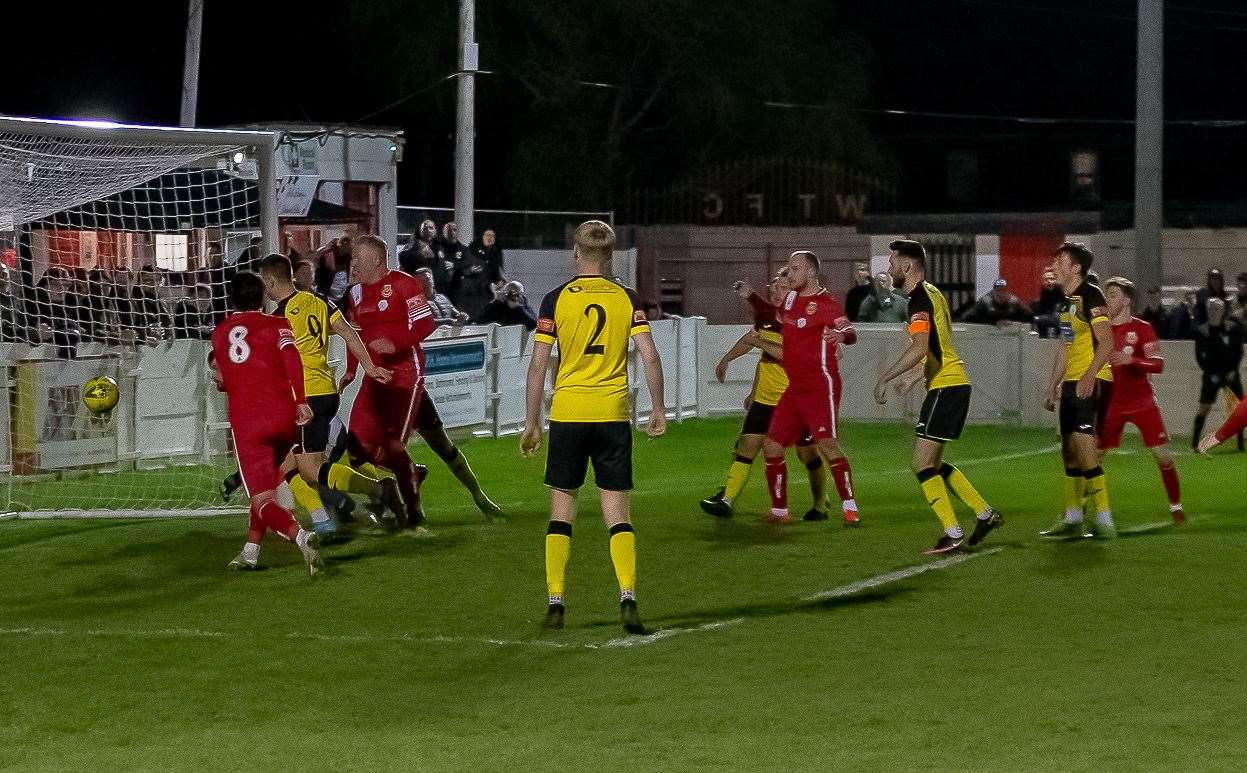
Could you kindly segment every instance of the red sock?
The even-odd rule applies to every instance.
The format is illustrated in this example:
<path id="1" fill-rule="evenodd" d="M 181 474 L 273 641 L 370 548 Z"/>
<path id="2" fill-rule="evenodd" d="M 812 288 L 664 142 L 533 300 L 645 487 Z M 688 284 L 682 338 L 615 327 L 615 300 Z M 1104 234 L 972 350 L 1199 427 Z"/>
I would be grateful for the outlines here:
<path id="1" fill-rule="evenodd" d="M 286 537 L 289 541 L 294 541 L 300 530 L 300 526 L 291 513 L 274 500 L 270 499 L 260 506 L 258 514 L 263 523 L 270 529 Z"/>
<path id="2" fill-rule="evenodd" d="M 248 537 L 248 543 L 259 544 L 262 540 L 266 528 L 262 518 L 257 512 L 254 506 L 250 510 Z"/>
<path id="3" fill-rule="evenodd" d="M 767 458 L 765 462 L 765 471 L 773 510 L 787 511 L 787 476 L 786 461 L 784 457 L 779 457 L 774 459 Z"/>
<path id="4" fill-rule="evenodd" d="M 1180 504 L 1180 490 L 1179 479 L 1175 467 L 1171 465 L 1158 464 L 1160 472 L 1169 501 L 1170 505 L 1176 505 Z"/>
<path id="5" fill-rule="evenodd" d="M 829 467 L 832 478 L 842 501 L 849 501 L 854 499 L 851 468 L 846 457 L 840 457 L 831 461 Z"/>

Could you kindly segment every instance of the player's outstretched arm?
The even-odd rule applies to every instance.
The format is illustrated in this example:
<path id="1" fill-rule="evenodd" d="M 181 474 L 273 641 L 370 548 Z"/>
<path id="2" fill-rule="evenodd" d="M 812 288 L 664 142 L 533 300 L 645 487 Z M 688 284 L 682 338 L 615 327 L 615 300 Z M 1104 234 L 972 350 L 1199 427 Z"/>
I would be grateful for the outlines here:
<path id="1" fill-rule="evenodd" d="M 730 363 L 749 352 L 753 347 L 750 342 L 751 332 L 746 332 L 723 356 L 717 365 L 715 371 L 717 380 L 721 383 L 725 382 L 727 368 Z"/>
<path id="2" fill-rule="evenodd" d="M 538 340 L 534 345 L 526 380 L 526 400 L 525 427 L 520 440 L 520 451 L 525 456 L 533 456 L 540 447 L 542 434 L 543 416 L 543 403 L 546 373 L 549 365 L 552 344 Z"/>
<path id="3" fill-rule="evenodd" d="M 337 316 L 331 324 L 333 332 L 343 338 L 352 359 L 348 359 L 348 375 L 353 379 L 356 367 L 355 360 L 362 364 L 366 375 L 383 384 L 389 382 L 393 372 L 375 365 L 370 353 L 357 332 L 342 316 Z"/>
<path id="4" fill-rule="evenodd" d="M 763 352 L 778 361 L 783 362 L 783 349 L 782 344 L 771 341 L 760 339 L 756 335 L 748 334 L 746 335 L 752 335 L 752 343 Z"/>
<path id="5" fill-rule="evenodd" d="M 657 437 L 665 433 L 666 421 L 665 393 L 661 361 L 650 333 L 642 332 L 634 336 L 638 353 L 642 360 L 647 386 L 651 400 L 651 415 L 646 431 L 649 436 Z"/>

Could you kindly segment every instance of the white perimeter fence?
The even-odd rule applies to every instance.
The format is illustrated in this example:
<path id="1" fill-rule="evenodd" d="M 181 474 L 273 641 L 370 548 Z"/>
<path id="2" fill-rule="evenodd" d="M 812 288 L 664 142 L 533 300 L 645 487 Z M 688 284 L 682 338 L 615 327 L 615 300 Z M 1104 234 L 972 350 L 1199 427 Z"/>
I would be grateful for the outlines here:
<path id="1" fill-rule="evenodd" d="M 0 455 L 5 473 L 18 476 L 77 468 L 154 467 L 203 463 L 229 453 L 224 398 L 212 386 L 206 371 L 207 341 L 177 340 L 135 350 L 107 350 L 97 345 L 82 346 L 77 360 L 53 360 L 51 348 L 0 344 L 0 359 L 6 364 L 5 397 L 0 403 Z M 440 330 L 427 344 L 427 387 L 447 426 L 463 434 L 498 436 L 517 433 L 524 420 L 524 385 L 532 338 L 523 328 L 487 326 Z M 1036 338 L 1023 328 L 1002 330 L 976 326 L 954 326 L 957 349 L 967 362 L 974 385 L 969 421 L 980 424 L 1055 427 L 1055 417 L 1043 409 L 1044 390 L 1056 342 Z M 745 356 L 732 364 L 722 385 L 713 377 L 718 358 L 748 329 L 744 326 L 709 326 L 700 317 L 652 322 L 654 337 L 663 363 L 667 407 L 671 418 L 742 414 L 757 355 Z M 921 387 L 904 397 L 891 393 L 887 406 L 876 405 L 871 394 L 878 373 L 898 356 L 907 339 L 898 325 L 859 325 L 859 343 L 842 349 L 843 399 L 840 415 L 847 420 L 894 422 L 904 432 L 923 399 Z M 1191 341 L 1162 342 L 1167 371 L 1152 380 L 1171 432 L 1186 436 L 1196 409 L 1199 377 Z M 81 406 L 80 385 L 94 375 L 111 375 L 121 384 L 122 399 L 110 422 L 94 418 Z M 651 403 L 635 356 L 631 366 L 637 421 L 647 418 Z M 343 397 L 343 416 L 347 416 L 359 381 Z M 334 359 L 340 370 L 345 360 L 340 340 L 335 339 Z M 1218 405 L 1210 422 L 1218 422 L 1225 406 Z"/>

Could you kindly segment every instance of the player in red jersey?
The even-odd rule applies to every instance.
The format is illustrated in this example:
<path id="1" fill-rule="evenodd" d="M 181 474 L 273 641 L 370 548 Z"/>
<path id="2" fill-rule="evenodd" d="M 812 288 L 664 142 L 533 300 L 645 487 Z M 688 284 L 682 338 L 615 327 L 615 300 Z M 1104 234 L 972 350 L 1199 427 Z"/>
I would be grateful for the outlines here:
<path id="1" fill-rule="evenodd" d="M 1114 340 L 1113 351 L 1109 359 L 1113 374 L 1113 390 L 1104 419 L 1099 425 L 1099 448 L 1104 451 L 1119 448 L 1126 423 L 1133 423 L 1155 459 L 1166 491 L 1173 520 L 1181 524 L 1185 519 L 1180 499 L 1179 480 L 1168 443 L 1168 435 L 1149 380 L 1149 375 L 1163 372 L 1164 362 L 1160 354 L 1158 337 L 1150 323 L 1131 315 L 1137 291 L 1130 280 L 1115 276 L 1105 283 L 1105 294 Z"/>
<path id="2" fill-rule="evenodd" d="M 243 484 L 250 499 L 250 522 L 247 542 L 229 567 L 237 569 L 254 569 L 258 562 L 260 541 L 268 528 L 298 545 L 313 577 L 322 569 L 316 534 L 302 529 L 291 513 L 277 502 L 274 491 L 282 481 L 280 466 L 298 442 L 298 428 L 313 418 L 304 393 L 303 367 L 292 331 L 284 319 L 262 313 L 264 283 L 256 273 L 240 272 L 231 280 L 231 312 L 213 331 L 210 359 L 218 389 L 227 393 L 229 419 Z"/>
<path id="3" fill-rule="evenodd" d="M 761 339 L 756 344 L 782 362 L 790 383 L 775 408 L 763 448 L 768 486 L 772 502 L 771 521 L 788 522 L 786 448 L 794 445 L 806 435 L 812 438 L 829 471 L 841 498 L 845 525 L 858 525 L 859 519 L 853 492 L 851 468 L 839 446 L 837 424 L 841 390 L 837 353 L 839 344 L 850 345 L 856 341 L 856 334 L 839 301 L 822 287 L 819 277 L 819 260 L 811 251 L 798 251 L 791 254 L 786 267 L 790 289 L 779 311 L 783 339 L 781 347 Z"/>
<path id="4" fill-rule="evenodd" d="M 353 240 L 351 273 L 357 283 L 351 287 L 347 297 L 347 314 L 379 367 L 392 371 L 391 381 L 384 385 L 366 375 L 354 401 L 349 426 L 368 462 L 388 468 L 396 477 L 406 510 L 405 527 L 422 531 L 423 518 L 418 487 L 428 471 L 421 465 L 415 465 L 406 450 L 407 441 L 418 417 L 424 379 L 424 353 L 419 344 L 435 330 L 435 323 L 419 282 L 408 274 L 387 268 L 388 247 L 382 239 L 369 235 Z"/>

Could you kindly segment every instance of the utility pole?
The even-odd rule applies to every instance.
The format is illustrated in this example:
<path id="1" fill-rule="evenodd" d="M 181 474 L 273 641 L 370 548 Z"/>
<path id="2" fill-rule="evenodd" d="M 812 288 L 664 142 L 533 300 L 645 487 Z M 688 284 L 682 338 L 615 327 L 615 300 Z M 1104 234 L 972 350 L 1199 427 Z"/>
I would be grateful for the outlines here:
<path id="1" fill-rule="evenodd" d="M 189 9 L 185 45 L 184 70 L 180 119 L 180 126 L 186 128 L 194 128 L 196 121 L 198 82 L 202 28 L 203 0 L 189 0 Z"/>
<path id="2" fill-rule="evenodd" d="M 1163 0 L 1138 0 L 1136 127 L 1134 223 L 1136 250 L 1135 280 L 1145 287 L 1164 282 L 1161 246 L 1163 220 L 1163 39 L 1164 31 Z"/>
<path id="3" fill-rule="evenodd" d="M 469 244 L 474 238 L 474 96 L 475 74 L 479 67 L 479 53 L 474 31 L 475 23 L 474 0 L 460 0 L 459 31 L 459 61 L 456 146 L 455 155 L 456 174 L 455 191 L 455 220 L 461 240 Z"/>

